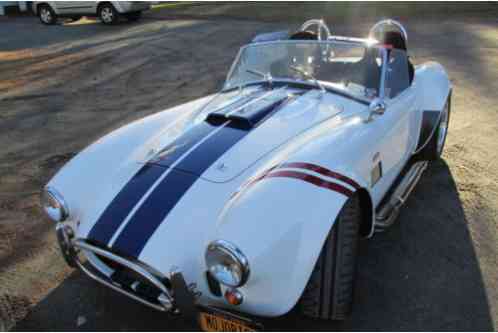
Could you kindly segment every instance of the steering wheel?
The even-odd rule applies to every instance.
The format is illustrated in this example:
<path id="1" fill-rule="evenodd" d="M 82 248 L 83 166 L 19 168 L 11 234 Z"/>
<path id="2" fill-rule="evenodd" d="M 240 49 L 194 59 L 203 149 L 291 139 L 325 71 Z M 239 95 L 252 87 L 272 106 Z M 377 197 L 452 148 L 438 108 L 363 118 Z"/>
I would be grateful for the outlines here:
<path id="1" fill-rule="evenodd" d="M 402 36 L 405 41 L 406 44 L 408 40 L 408 38 L 407 33 L 405 28 L 404 28 L 402 24 L 397 21 L 390 19 L 385 19 L 387 20 L 382 20 L 376 23 L 370 30 L 368 36 L 368 38 L 372 39 L 376 39 L 376 35 L 379 33 L 383 33 L 387 30 L 386 28 L 390 27 L 394 27 Z"/>
<path id="2" fill-rule="evenodd" d="M 331 35 L 330 31 L 328 27 L 323 20 L 319 19 L 312 19 L 303 23 L 303 24 L 300 29 L 300 31 L 304 31 L 308 29 L 309 27 L 314 26 L 316 25 L 317 27 L 318 40 L 323 41 L 323 40 L 327 40 L 329 39 Z M 325 33 L 325 39 L 322 35 L 322 29 Z"/>

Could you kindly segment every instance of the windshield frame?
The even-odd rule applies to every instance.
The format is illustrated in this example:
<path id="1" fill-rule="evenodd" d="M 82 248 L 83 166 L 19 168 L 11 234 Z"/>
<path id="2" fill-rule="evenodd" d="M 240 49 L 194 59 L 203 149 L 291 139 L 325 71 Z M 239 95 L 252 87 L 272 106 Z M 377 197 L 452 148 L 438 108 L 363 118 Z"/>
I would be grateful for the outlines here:
<path id="1" fill-rule="evenodd" d="M 387 53 L 386 48 L 381 45 L 374 45 L 370 40 L 356 39 L 341 39 L 331 38 L 328 40 L 307 40 L 303 41 L 297 40 L 286 40 L 268 41 L 252 43 L 247 44 L 241 47 L 238 52 L 236 57 L 232 63 L 226 77 L 221 91 L 224 92 L 236 89 L 240 89 L 250 85 L 265 84 L 269 84 L 269 81 L 263 79 L 248 81 L 236 86 L 229 86 L 228 83 L 244 51 L 249 47 L 269 45 L 290 44 L 295 44 L 299 42 L 314 43 L 321 44 L 348 45 L 361 46 L 367 48 L 376 48 L 380 50 L 382 58 L 381 76 L 379 86 L 378 98 L 384 99 L 385 95 L 385 83 L 387 67 Z M 334 87 L 334 83 L 320 80 L 326 91 L 345 96 L 366 103 L 370 103 L 372 99 L 350 93 L 348 90 Z M 272 84 L 279 83 L 283 84 L 296 85 L 318 89 L 322 89 L 319 85 L 312 81 L 287 78 L 278 78 L 272 78 Z"/>

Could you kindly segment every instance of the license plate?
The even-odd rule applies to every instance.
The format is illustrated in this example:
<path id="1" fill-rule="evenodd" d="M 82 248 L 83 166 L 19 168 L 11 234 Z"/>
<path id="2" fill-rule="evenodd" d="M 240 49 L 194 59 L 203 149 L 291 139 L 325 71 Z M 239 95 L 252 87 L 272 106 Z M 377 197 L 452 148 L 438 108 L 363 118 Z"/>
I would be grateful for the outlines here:
<path id="1" fill-rule="evenodd" d="M 201 329 L 208 332 L 227 332 L 231 331 L 236 332 L 249 332 L 256 331 L 256 329 L 250 326 L 250 325 L 238 320 L 229 318 L 222 315 L 215 314 L 203 312 L 200 312 L 200 316 L 199 318 Z"/>

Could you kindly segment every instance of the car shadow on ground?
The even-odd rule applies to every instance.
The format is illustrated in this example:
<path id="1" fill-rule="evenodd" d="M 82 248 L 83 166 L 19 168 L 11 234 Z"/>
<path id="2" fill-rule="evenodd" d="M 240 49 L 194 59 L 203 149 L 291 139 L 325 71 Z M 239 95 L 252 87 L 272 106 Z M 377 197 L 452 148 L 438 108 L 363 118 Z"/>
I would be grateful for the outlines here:
<path id="1" fill-rule="evenodd" d="M 285 316 L 263 321 L 267 330 L 313 331 L 348 330 L 360 331 L 365 330 L 403 331 L 408 330 L 467 330 L 488 331 L 493 329 L 488 302 L 479 265 L 457 188 L 448 165 L 442 160 L 430 166 L 415 189 L 394 226 L 385 233 L 377 234 L 371 239 L 361 243 L 353 316 L 349 320 L 342 322 L 332 322 L 302 318 L 295 309 Z M 14 330 L 113 330 L 145 330 L 152 331 L 181 330 L 197 330 L 196 324 L 149 309 L 97 284 L 76 270 L 61 284 L 35 305 L 24 320 L 19 321 Z M 440 195 L 431 199 L 426 195 L 437 191 Z M 446 219 L 437 219 L 434 214 L 435 210 Z"/>

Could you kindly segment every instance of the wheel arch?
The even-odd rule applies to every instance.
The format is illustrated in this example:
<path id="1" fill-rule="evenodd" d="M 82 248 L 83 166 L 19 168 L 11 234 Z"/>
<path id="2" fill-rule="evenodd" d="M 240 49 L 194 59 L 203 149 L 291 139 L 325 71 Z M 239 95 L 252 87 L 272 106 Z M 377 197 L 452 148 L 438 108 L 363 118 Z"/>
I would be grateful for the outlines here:
<path id="1" fill-rule="evenodd" d="M 51 8 L 53 10 L 55 9 L 47 2 L 39 2 L 41 3 L 36 3 L 36 6 L 34 7 L 36 11 L 36 13 L 34 14 L 38 15 L 41 7 L 43 6 L 47 6 Z"/>
<path id="2" fill-rule="evenodd" d="M 416 156 L 423 154 L 424 149 L 429 143 L 436 132 L 437 127 L 440 121 L 442 112 L 447 103 L 449 103 L 448 107 L 451 107 L 451 103 L 452 89 L 450 89 L 447 95 L 444 100 L 443 107 L 439 110 L 422 110 L 421 120 L 419 132 L 419 136 L 417 144 L 415 151 L 413 155 Z"/>
<path id="3" fill-rule="evenodd" d="M 414 156 L 421 151 L 431 139 L 439 122 L 441 113 L 452 94 L 452 86 L 448 76 L 443 66 L 435 62 L 427 62 L 416 67 L 414 83 L 417 91 L 418 99 L 418 109 L 420 113 L 420 124 L 418 140 L 414 153 Z"/>
<path id="4" fill-rule="evenodd" d="M 106 5 L 111 5 L 113 8 L 117 10 L 115 5 L 110 1 L 102 1 L 97 4 L 97 14 L 98 14 L 102 6 L 108 4 Z"/>
<path id="5" fill-rule="evenodd" d="M 373 202 L 369 192 L 366 188 L 361 188 L 357 190 L 360 200 L 360 205 L 362 212 L 362 219 L 360 227 L 360 236 L 364 238 L 368 238 L 373 235 L 374 227 L 374 213 Z"/>

